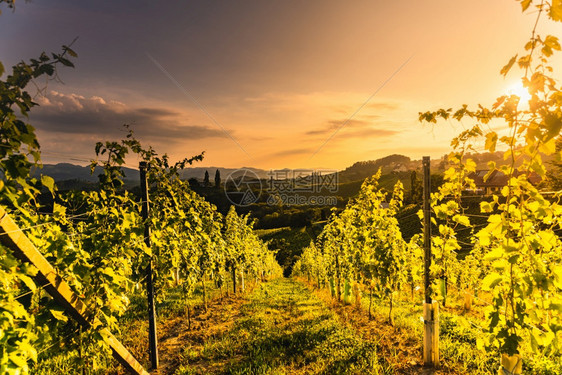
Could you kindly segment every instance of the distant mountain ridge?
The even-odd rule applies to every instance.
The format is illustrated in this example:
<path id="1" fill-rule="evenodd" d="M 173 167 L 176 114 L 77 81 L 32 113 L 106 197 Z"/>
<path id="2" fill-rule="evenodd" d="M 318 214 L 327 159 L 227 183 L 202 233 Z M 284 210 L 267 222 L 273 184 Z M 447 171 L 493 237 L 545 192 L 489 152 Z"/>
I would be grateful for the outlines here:
<path id="1" fill-rule="evenodd" d="M 261 179 L 267 179 L 270 171 L 257 168 L 249 167 L 233 168 L 211 167 L 190 167 L 183 170 L 180 174 L 180 178 L 185 179 L 195 178 L 198 180 L 203 181 L 205 173 L 205 171 L 208 171 L 211 179 L 214 179 L 215 172 L 218 168 L 220 174 L 223 181 L 229 176 L 235 179 L 244 175 L 248 170 L 254 173 Z"/>
<path id="2" fill-rule="evenodd" d="M 393 171 L 402 171 L 418 169 L 421 165 L 421 161 L 412 161 L 409 157 L 402 155 L 392 155 L 372 161 L 364 161 L 358 162 L 338 173 L 340 182 L 361 180 L 374 174 L 380 167 L 386 173 Z M 44 164 L 43 168 L 34 171 L 33 176 L 38 178 L 41 174 L 53 177 L 57 182 L 71 180 L 82 181 L 92 183 L 98 182 L 98 175 L 102 173 L 102 167 L 96 167 L 93 174 L 92 174 L 89 166 L 80 166 L 68 163 L 60 163 L 58 164 Z M 213 167 L 190 167 L 180 172 L 180 177 L 187 180 L 193 178 L 203 181 L 206 170 L 213 180 L 216 169 L 219 169 L 222 181 L 226 181 L 229 176 L 234 179 L 238 179 L 246 174 L 246 178 L 251 177 L 247 175 L 247 171 L 251 171 L 260 179 L 269 179 L 271 176 L 271 171 L 252 167 L 231 168 Z M 133 181 L 139 179 L 139 174 L 138 170 L 126 167 L 122 167 L 125 174 L 125 180 Z M 286 171 L 291 171 L 291 169 L 279 169 L 275 172 Z M 284 173 L 276 173 L 277 176 L 282 176 Z M 287 176 L 291 176 L 290 172 Z"/>
<path id="3" fill-rule="evenodd" d="M 339 182 L 349 182 L 362 180 L 375 174 L 380 167 L 382 174 L 407 172 L 421 170 L 421 160 L 413 160 L 405 155 L 393 154 L 376 160 L 360 161 L 339 172 L 338 177 Z M 33 176 L 37 178 L 41 174 L 51 176 L 58 182 L 72 180 L 94 183 L 98 181 L 98 175 L 102 173 L 102 168 L 97 166 L 92 175 L 89 165 L 85 167 L 67 163 L 47 164 L 41 169 L 34 171 Z M 247 171 L 251 171 L 260 179 L 270 179 L 271 171 L 252 167 L 230 168 L 212 167 L 188 167 L 180 173 L 180 177 L 187 180 L 193 178 L 203 182 L 205 171 L 208 171 L 212 181 L 218 168 L 222 181 L 226 181 L 229 176 L 234 179 L 238 179 L 246 174 L 246 178 L 250 177 Z M 502 161 L 503 152 L 471 154 L 470 157 L 474 159 L 479 169 L 484 169 L 488 161 Z M 138 169 L 123 167 L 126 181 L 137 181 L 139 177 Z M 432 159 L 432 172 L 442 172 L 444 167 L 444 158 Z M 275 172 L 286 171 L 291 171 L 291 169 L 279 169 Z M 275 173 L 280 177 L 284 173 Z M 291 177 L 289 172 L 286 177 Z M 304 177 L 305 180 L 311 177 Z"/>
<path id="4" fill-rule="evenodd" d="M 68 163 L 59 163 L 57 164 L 44 164 L 42 169 L 37 169 L 32 172 L 32 177 L 39 177 L 41 174 L 49 176 L 55 179 L 55 181 L 75 180 L 94 183 L 98 181 L 98 175 L 102 173 L 103 169 L 97 166 L 92 174 L 89 166 L 81 166 Z M 125 167 L 122 168 L 125 174 L 125 179 L 129 180 L 138 179 L 138 170 Z"/>
<path id="5" fill-rule="evenodd" d="M 421 160 L 416 160 L 412 161 L 409 157 L 397 154 L 393 154 L 379 159 L 367 161 L 362 161 L 354 163 L 353 165 L 340 172 L 338 177 L 340 182 L 348 182 L 362 180 L 375 174 L 380 168 L 383 174 L 394 172 L 404 172 L 412 170 L 418 170 L 421 166 Z"/>
<path id="6" fill-rule="evenodd" d="M 96 167 L 92 174 L 89 166 L 81 166 L 68 163 L 59 163 L 57 164 L 44 164 L 42 169 L 37 169 L 32 172 L 32 177 L 39 177 L 41 174 L 53 177 L 57 182 L 69 180 L 74 180 L 94 183 L 98 181 L 98 176 L 103 171 L 101 167 Z M 246 167 L 238 168 L 204 167 L 191 167 L 186 169 L 179 174 L 182 179 L 195 178 L 202 181 L 207 170 L 213 179 L 215 172 L 218 168 L 223 182 L 230 174 L 234 178 L 240 177 L 248 170 L 254 172 L 259 178 L 264 179 L 268 178 L 268 171 L 257 168 Z M 131 181 L 139 179 L 139 170 L 127 167 L 122 167 L 125 174 L 125 179 Z"/>

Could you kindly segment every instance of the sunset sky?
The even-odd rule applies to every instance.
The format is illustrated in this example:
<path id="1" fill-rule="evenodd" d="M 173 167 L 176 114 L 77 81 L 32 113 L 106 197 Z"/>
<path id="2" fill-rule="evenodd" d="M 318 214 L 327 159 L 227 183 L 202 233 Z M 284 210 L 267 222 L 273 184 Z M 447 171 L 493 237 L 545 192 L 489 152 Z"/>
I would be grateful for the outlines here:
<path id="1" fill-rule="evenodd" d="M 85 165 L 93 155 L 95 141 L 120 139 L 123 135 L 122 124 L 129 123 L 143 142 L 153 145 L 157 151 L 179 158 L 205 151 L 206 155 L 200 166 L 279 168 L 344 168 L 359 160 L 371 160 L 397 152 L 417 159 L 424 155 L 439 157 L 447 152 L 450 138 L 463 128 L 453 121 L 434 128 L 418 123 L 418 112 L 481 102 L 488 106 L 518 80 L 517 70 L 504 79 L 498 72 L 511 56 L 521 51 L 532 30 L 536 13 L 522 14 L 518 2 L 511 0 L 436 1 L 247 0 L 149 1 L 142 0 L 106 1 L 17 1 L 15 13 L 3 6 L 0 18 L 0 59 L 6 68 L 23 59 L 35 58 L 41 51 L 56 51 L 79 36 L 72 48 L 79 54 L 75 69 L 60 69 L 63 84 L 50 82 L 47 97 L 36 99 L 42 105 L 34 109 L 29 120 L 37 129 L 45 163 L 66 162 Z M 538 32 L 562 36 L 562 26 L 543 19 Z M 127 162 L 136 166 L 136 158 Z M 555 65 L 562 66 L 560 58 Z"/>

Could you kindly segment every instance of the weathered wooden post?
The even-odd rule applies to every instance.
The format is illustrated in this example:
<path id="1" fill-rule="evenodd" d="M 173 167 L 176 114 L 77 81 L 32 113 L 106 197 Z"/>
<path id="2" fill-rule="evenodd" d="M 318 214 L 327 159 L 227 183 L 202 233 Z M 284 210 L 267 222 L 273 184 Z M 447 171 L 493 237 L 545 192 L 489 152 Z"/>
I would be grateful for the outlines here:
<path id="1" fill-rule="evenodd" d="M 148 303 L 149 325 L 149 356 L 151 363 L 152 369 L 157 369 L 159 364 L 158 354 L 157 337 L 155 314 L 154 291 L 152 265 L 152 256 L 147 267 L 147 293 Z M 144 236 L 145 244 L 149 247 L 151 246 L 150 237 L 150 228 L 148 224 L 149 208 L 149 200 L 147 178 L 146 174 L 147 170 L 147 163 L 143 161 L 139 163 L 141 189 L 142 209 L 142 216 L 144 223 Z"/>
<path id="2" fill-rule="evenodd" d="M 430 177 L 430 158 L 426 156 L 423 159 L 423 202 L 424 228 L 424 274 L 425 298 L 423 311 L 424 325 L 424 339 L 423 348 L 424 364 L 428 366 L 439 366 L 439 304 L 431 299 L 431 282 L 430 275 L 431 259 L 432 255 L 431 250 L 431 222 L 430 199 L 431 184 Z"/>

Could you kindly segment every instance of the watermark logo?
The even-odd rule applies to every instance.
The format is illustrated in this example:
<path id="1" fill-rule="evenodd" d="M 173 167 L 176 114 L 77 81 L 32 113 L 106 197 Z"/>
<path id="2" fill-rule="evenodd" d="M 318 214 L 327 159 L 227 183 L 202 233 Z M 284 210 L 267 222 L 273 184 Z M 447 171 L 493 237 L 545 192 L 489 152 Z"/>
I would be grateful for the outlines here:
<path id="1" fill-rule="evenodd" d="M 229 174 L 224 184 L 224 188 L 227 199 L 233 204 L 239 206 L 248 206 L 257 202 L 262 192 L 262 184 L 258 175 L 253 171 L 249 169 L 239 169 Z"/>
<path id="2" fill-rule="evenodd" d="M 339 187 L 338 171 L 332 170 L 292 169 L 269 170 L 265 182 L 265 192 L 261 179 L 254 171 L 247 169 L 239 169 L 229 175 L 224 185 L 225 193 L 229 201 L 235 205 L 242 206 L 248 206 L 257 202 L 263 192 L 267 196 L 265 200 L 269 205 L 287 205 L 330 206 L 337 205 L 339 199 L 335 195 Z"/>
<path id="3" fill-rule="evenodd" d="M 291 169 L 284 169 L 280 170 L 271 170 L 268 174 L 267 192 L 272 193 L 282 193 L 286 192 L 293 193 L 319 193 L 323 190 L 332 193 L 337 192 L 338 188 L 338 172 L 334 170 Z"/>
<path id="4" fill-rule="evenodd" d="M 329 194 L 337 192 L 338 188 L 338 172 L 333 170 L 293 169 L 285 169 L 281 170 L 271 170 L 268 174 L 267 192 L 269 196 L 266 202 L 270 205 L 287 205 L 330 206 L 336 205 L 338 201 L 336 196 Z"/>

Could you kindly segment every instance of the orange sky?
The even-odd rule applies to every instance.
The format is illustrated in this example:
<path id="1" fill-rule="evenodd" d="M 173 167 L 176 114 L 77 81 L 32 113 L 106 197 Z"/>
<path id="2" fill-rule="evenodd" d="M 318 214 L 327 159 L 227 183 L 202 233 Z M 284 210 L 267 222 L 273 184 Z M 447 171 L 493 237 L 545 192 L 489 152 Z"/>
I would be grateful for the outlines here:
<path id="1" fill-rule="evenodd" d="M 336 0 L 242 1 L 238 2 L 198 1 L 157 4 L 148 1 L 98 2 L 87 1 L 79 4 L 61 0 L 46 5 L 35 2 L 18 4 L 15 14 L 5 10 L 0 17 L 0 32 L 6 41 L 0 45 L 0 59 L 7 66 L 21 59 L 33 57 L 43 50 L 55 50 L 78 35 L 76 69 L 61 71 L 65 85 L 50 83 L 48 97 L 39 100 L 42 105 L 30 117 L 40 136 L 45 163 L 64 161 L 81 164 L 92 157 L 95 141 L 119 138 L 122 122 L 131 123 L 141 140 L 177 158 L 205 151 L 203 166 L 278 168 L 345 168 L 355 162 L 400 153 L 417 159 L 426 154 L 437 158 L 447 152 L 450 138 L 469 124 L 445 123 L 433 128 L 417 122 L 418 112 L 481 102 L 488 105 L 518 79 L 515 73 L 504 79 L 498 71 L 521 48 L 529 37 L 536 14 L 521 14 L 518 2 L 506 0 L 443 1 L 340 1 Z M 543 20 L 538 31 L 562 36 L 562 27 Z M 562 62 L 558 57 L 553 63 L 555 67 Z"/>

